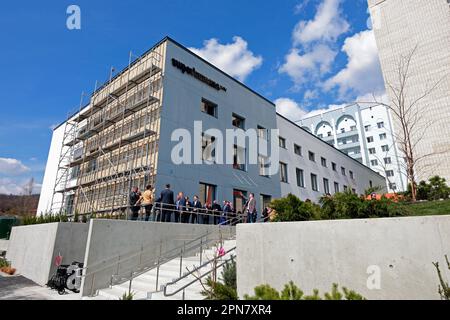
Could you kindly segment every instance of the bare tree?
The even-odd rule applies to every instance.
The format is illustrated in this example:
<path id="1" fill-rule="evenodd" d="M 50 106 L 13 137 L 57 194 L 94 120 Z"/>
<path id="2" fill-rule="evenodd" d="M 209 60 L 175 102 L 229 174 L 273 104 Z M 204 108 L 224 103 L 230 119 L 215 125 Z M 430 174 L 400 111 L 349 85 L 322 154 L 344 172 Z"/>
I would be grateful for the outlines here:
<path id="1" fill-rule="evenodd" d="M 417 51 L 417 46 L 407 54 L 400 56 L 396 69 L 396 82 L 392 83 L 386 80 L 386 86 L 389 92 L 391 98 L 388 103 L 380 102 L 374 94 L 373 97 L 374 101 L 361 103 L 369 103 L 384 106 L 390 110 L 396 126 L 393 136 L 405 160 L 407 179 L 411 187 L 412 201 L 416 201 L 417 189 L 417 185 L 416 181 L 421 162 L 425 159 L 437 153 L 422 154 L 418 155 L 417 147 L 422 141 L 426 133 L 432 122 L 426 119 L 425 114 L 429 109 L 425 106 L 420 104 L 434 91 L 441 81 L 441 79 L 425 90 L 419 94 L 409 92 L 411 79 L 411 66 L 414 56 Z"/>

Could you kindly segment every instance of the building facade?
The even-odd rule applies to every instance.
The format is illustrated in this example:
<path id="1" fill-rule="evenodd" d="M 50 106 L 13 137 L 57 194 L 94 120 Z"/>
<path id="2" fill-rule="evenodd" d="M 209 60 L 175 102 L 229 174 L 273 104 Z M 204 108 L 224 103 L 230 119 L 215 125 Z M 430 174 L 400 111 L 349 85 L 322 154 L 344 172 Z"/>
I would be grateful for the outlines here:
<path id="1" fill-rule="evenodd" d="M 379 105 L 368 105 L 354 104 L 348 106 L 326 112 L 302 119 L 299 123 L 303 128 L 356 160 L 362 164 L 376 171 L 386 179 L 386 186 L 390 192 L 398 192 L 406 190 L 406 178 L 404 162 L 394 142 L 394 134 L 391 114 L 387 107 Z"/>
<path id="2" fill-rule="evenodd" d="M 170 38 L 166 38 L 94 92 L 88 104 L 54 130 L 39 206 L 38 213 L 59 212 L 86 214 L 118 212 L 127 208 L 130 189 L 135 185 L 142 189 L 148 184 L 154 186 L 157 194 L 169 183 L 175 192 L 182 191 L 191 196 L 198 194 L 202 203 L 227 200 L 232 201 L 237 211 L 241 210 L 248 194 L 255 193 L 259 213 L 271 200 L 292 192 L 315 201 L 327 190 L 314 186 L 314 192 L 308 193 L 298 186 L 295 179 L 285 181 L 287 170 L 296 167 L 303 169 L 305 173 L 316 172 L 318 180 L 329 176 L 330 183 L 338 182 L 360 194 L 371 185 L 384 185 L 384 179 L 378 174 L 296 126 L 277 115 L 274 104 L 196 55 Z M 320 157 L 339 158 L 339 165 L 355 175 L 351 181 L 345 175 L 333 177 L 333 172 L 312 170 L 317 165 L 313 161 L 296 164 L 292 160 L 296 150 L 278 148 L 283 134 L 288 144 L 295 143 Z M 228 137 L 230 132 L 238 136 Z"/>
<path id="3" fill-rule="evenodd" d="M 415 146 L 416 158 L 421 160 L 415 169 L 418 180 L 425 180 L 434 175 L 440 175 L 450 180 L 450 127 L 448 123 L 450 116 L 450 6 L 449 0 L 411 0 L 407 1 L 389 0 L 368 0 L 379 56 L 389 98 L 395 102 L 396 98 L 390 86 L 399 88 L 398 71 L 400 58 L 413 54 L 408 72 L 408 81 L 404 89 L 407 106 L 413 105 L 412 118 L 417 116 L 419 120 L 416 125 L 419 129 L 413 131 L 411 138 Z M 400 128 L 398 121 L 394 117 L 394 127 Z"/>

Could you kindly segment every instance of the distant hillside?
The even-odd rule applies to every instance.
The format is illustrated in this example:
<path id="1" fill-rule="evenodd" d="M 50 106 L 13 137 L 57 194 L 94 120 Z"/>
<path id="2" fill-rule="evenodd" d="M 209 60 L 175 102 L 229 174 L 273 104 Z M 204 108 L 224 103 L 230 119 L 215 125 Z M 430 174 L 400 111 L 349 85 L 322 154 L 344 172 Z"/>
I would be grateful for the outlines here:
<path id="1" fill-rule="evenodd" d="M 4 195 L 0 194 L 0 216 L 9 215 L 18 216 L 31 215 L 35 215 L 38 205 L 39 195 L 24 196 L 8 195 Z"/>

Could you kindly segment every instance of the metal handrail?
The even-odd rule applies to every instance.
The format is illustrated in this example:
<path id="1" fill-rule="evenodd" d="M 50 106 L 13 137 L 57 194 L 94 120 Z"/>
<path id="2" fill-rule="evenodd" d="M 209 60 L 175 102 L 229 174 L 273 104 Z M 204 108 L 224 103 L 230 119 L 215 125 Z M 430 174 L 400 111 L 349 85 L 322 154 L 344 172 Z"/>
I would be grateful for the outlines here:
<path id="1" fill-rule="evenodd" d="M 93 268 L 91 267 L 99 265 L 106 263 L 108 261 L 122 257 L 125 255 L 130 255 L 128 260 L 138 255 L 143 253 L 142 250 L 129 253 L 117 255 L 113 257 L 108 258 L 89 266 L 87 266 L 83 269 Z M 233 223 L 238 223 L 243 220 L 243 216 L 244 215 L 240 216 L 231 217 L 231 218 L 227 220 L 222 224 L 219 223 L 217 226 L 232 226 Z M 197 241 L 215 232 L 217 230 L 213 230 L 207 232 L 207 233 L 186 243 L 187 244 Z M 205 216 L 221 217 L 221 215 L 215 214 L 210 214 L 198 212 L 194 214 Z M 163 209 L 169 211 L 174 211 L 180 213 L 193 213 L 190 211 L 186 211 L 174 209 Z M 101 269 L 102 270 L 106 269 L 116 264 L 116 262 Z M 219 211 L 222 214 L 227 214 L 228 212 Z M 161 211 L 161 208 L 156 209 Z M 217 210 L 216 213 L 220 213 Z M 207 210 L 206 208 L 202 210 Z"/>
<path id="2" fill-rule="evenodd" d="M 169 252 L 174 251 L 174 254 L 168 256 L 167 253 L 162 254 L 156 258 L 142 262 L 141 263 L 145 263 L 151 261 L 157 261 L 157 264 L 152 265 L 144 268 L 140 271 L 132 272 L 132 278 L 135 278 L 156 268 L 178 257 L 180 257 L 186 253 L 192 252 L 194 250 L 199 248 L 208 247 L 210 243 L 217 242 L 219 239 L 210 239 L 195 245 L 187 249 L 183 245 L 183 249 L 179 248 L 167 251 Z M 130 278 L 121 278 L 125 282 L 130 280 Z M 112 278 L 119 276 L 117 274 L 112 276 Z M 162 260 L 161 257 L 165 257 Z"/>
<path id="3" fill-rule="evenodd" d="M 236 255 L 231 255 L 231 257 L 220 264 L 215 266 L 215 267 L 200 276 L 196 276 L 196 279 L 190 282 L 182 287 L 171 293 L 167 293 L 167 287 L 175 284 L 193 274 L 197 271 L 218 260 L 223 258 L 226 255 L 236 250 L 236 246 L 227 251 L 224 255 L 216 257 L 208 261 L 192 270 L 185 274 L 181 277 L 175 280 L 164 285 L 164 291 L 163 289 L 164 296 L 168 297 L 173 296 L 189 287 L 207 275 L 218 269 L 230 261 L 236 258 Z"/>
<path id="4" fill-rule="evenodd" d="M 127 258 L 123 260 L 116 261 L 105 266 L 100 269 L 96 269 L 94 272 L 85 274 L 84 276 L 88 276 L 98 272 L 98 271 L 102 271 L 109 268 L 114 266 L 119 263 L 131 260 L 131 259 L 144 253 L 150 251 L 150 249 L 145 251 L 139 250 L 141 251 L 135 251 L 131 253 L 125 253 L 117 255 L 113 257 L 108 258 L 94 264 L 82 268 L 82 270 L 86 270 L 91 269 L 95 266 L 101 265 L 111 260 L 118 259 L 119 259 L 124 256 L 127 256 Z M 201 236 L 192 240 L 185 244 L 187 244 L 194 243 L 192 242 L 198 241 L 212 234 L 218 230 L 212 230 L 214 231 L 209 231 Z M 167 251 L 163 254 L 167 254 L 173 251 L 174 251 L 178 250 L 184 246 L 184 245 Z"/>
<path id="5" fill-rule="evenodd" d="M 184 245 L 170 250 L 160 255 L 156 258 L 154 258 L 153 261 L 157 261 L 157 263 L 148 267 L 143 268 L 140 272 L 131 272 L 130 277 L 128 278 L 123 278 L 124 282 L 129 281 L 141 275 L 161 266 L 162 265 L 178 257 L 182 257 L 187 252 L 191 252 L 196 249 L 205 247 L 211 243 L 221 239 L 210 239 L 205 242 L 202 241 L 203 238 L 206 238 L 215 231 L 208 231 L 207 233 L 195 239 L 183 244 Z M 201 242 L 193 246 L 186 250 L 186 245 L 193 243 L 200 240 Z M 131 259 L 131 256 L 129 258 L 118 262 L 104 269 L 106 269 L 115 265 Z M 147 260 L 143 262 L 148 262 L 152 261 L 152 260 Z M 168 254 L 174 252 L 173 256 Z M 118 274 L 110 276 L 113 278 Z M 162 260 L 161 257 L 166 257 Z M 138 254 L 142 254 L 142 250 L 141 252 Z M 200 264 L 201 262 L 201 256 L 200 258 Z M 143 263 L 141 260 L 141 264 Z"/>
<path id="6" fill-rule="evenodd" d="M 212 230 L 199 237 L 188 242 L 179 247 L 166 251 L 168 252 L 160 253 L 153 261 L 155 262 L 151 265 L 142 269 L 138 272 L 131 272 L 129 277 L 123 278 L 124 282 L 130 281 L 130 286 L 131 288 L 131 283 L 134 278 L 153 269 L 158 268 L 158 272 L 160 266 L 174 259 L 179 256 L 182 258 L 185 252 L 191 252 L 199 247 L 201 248 L 201 254 L 204 246 L 208 245 L 212 242 L 219 240 L 217 239 L 210 239 L 203 243 L 203 238 L 208 237 L 218 230 Z M 82 268 L 81 278 L 85 278 L 88 276 L 93 276 L 93 283 L 95 278 L 95 274 L 99 272 L 119 265 L 124 262 L 141 255 L 142 256 L 147 250 L 141 250 L 141 251 L 133 253 L 125 259 L 121 259 L 125 254 L 119 255 L 115 257 L 107 259 L 92 265 Z M 88 269 L 92 269 L 93 267 L 104 263 L 113 259 L 120 259 L 90 273 L 89 274 Z M 186 244 L 194 243 L 196 241 L 200 241 L 200 243 L 190 248 L 186 251 Z M 111 280 L 110 284 L 112 285 L 114 277 L 119 275 L 111 275 Z M 148 259 L 145 263 L 152 261 Z M 174 255 L 169 255 L 172 251 Z M 233 218 L 228 221 L 236 220 Z M 139 265 L 135 268 L 139 269 Z M 157 278 L 157 286 L 158 284 L 158 276 Z M 139 264 L 142 265 L 142 260 Z M 201 255 L 200 257 L 200 263 L 201 261 Z M 91 296 L 93 293 L 91 290 Z M 219 227 L 219 232 L 221 231 Z"/>

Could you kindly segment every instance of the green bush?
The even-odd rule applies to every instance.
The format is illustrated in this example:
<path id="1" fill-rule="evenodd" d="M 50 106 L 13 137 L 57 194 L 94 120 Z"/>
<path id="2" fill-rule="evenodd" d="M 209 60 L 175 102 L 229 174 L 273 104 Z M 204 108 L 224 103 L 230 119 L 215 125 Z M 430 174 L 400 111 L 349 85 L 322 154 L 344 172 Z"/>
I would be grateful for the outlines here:
<path id="1" fill-rule="evenodd" d="M 409 210 L 403 204 L 395 202 L 384 197 L 379 200 L 367 200 L 362 195 L 361 197 L 349 191 L 342 193 L 337 193 L 333 196 L 328 195 L 321 198 L 319 202 L 320 206 L 311 202 L 304 202 L 295 196 L 291 194 L 284 198 L 272 201 L 270 206 L 277 214 L 273 221 L 277 222 L 296 221 L 323 220 L 350 219 L 380 218 L 385 217 L 393 217 L 409 215 Z"/>
<path id="2" fill-rule="evenodd" d="M 303 202 L 297 197 L 291 194 L 290 193 L 287 197 L 279 199 L 273 200 L 270 206 L 277 214 L 274 221 L 280 222 L 289 221 L 301 221 L 316 220 L 320 219 L 321 214 L 321 210 L 319 206 L 310 202 Z"/>
<path id="3" fill-rule="evenodd" d="M 0 268 L 9 267 L 10 267 L 10 263 L 5 259 L 4 258 L 0 258 Z"/>
<path id="4" fill-rule="evenodd" d="M 330 293 L 325 293 L 324 298 L 320 297 L 319 290 L 315 289 L 313 291 L 313 295 L 305 296 L 302 290 L 295 285 L 291 280 L 284 288 L 281 293 L 267 284 L 259 286 L 254 289 L 254 296 L 245 295 L 244 298 L 246 300 L 324 300 L 364 300 L 366 299 L 354 291 L 348 289 L 344 287 L 342 288 L 343 292 L 341 293 L 339 290 L 338 284 L 333 284 L 332 288 Z"/>
<path id="5" fill-rule="evenodd" d="M 60 222 L 66 222 L 68 221 L 68 217 L 64 214 L 47 214 L 49 213 L 38 216 L 26 216 L 22 218 L 21 225 L 31 225 L 42 224 Z"/>
<path id="6" fill-rule="evenodd" d="M 433 176 L 427 181 L 429 182 L 424 181 L 420 181 L 417 187 L 417 200 L 431 200 L 429 201 L 444 199 L 448 199 L 450 195 L 450 187 L 446 184 L 446 179 L 439 176 Z M 405 194 L 406 197 L 410 197 L 411 193 L 411 186 L 409 183 L 407 192 Z"/>
<path id="7" fill-rule="evenodd" d="M 125 292 L 122 296 L 122 298 L 118 300 L 132 300 L 134 299 L 135 293 L 133 292 Z"/>
<path id="8" fill-rule="evenodd" d="M 208 277 L 205 284 L 205 290 L 201 293 L 208 300 L 238 300 L 237 290 L 236 273 L 236 263 L 233 259 L 225 264 L 221 274 L 222 278 L 222 282 L 217 281 L 213 281 L 212 277 Z"/>

